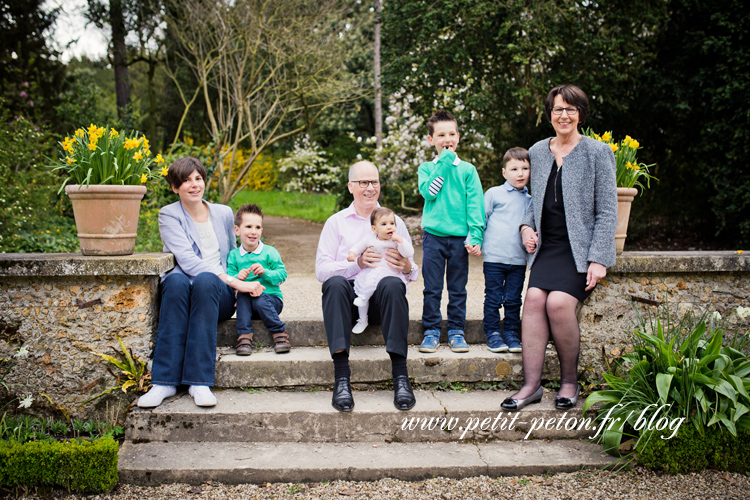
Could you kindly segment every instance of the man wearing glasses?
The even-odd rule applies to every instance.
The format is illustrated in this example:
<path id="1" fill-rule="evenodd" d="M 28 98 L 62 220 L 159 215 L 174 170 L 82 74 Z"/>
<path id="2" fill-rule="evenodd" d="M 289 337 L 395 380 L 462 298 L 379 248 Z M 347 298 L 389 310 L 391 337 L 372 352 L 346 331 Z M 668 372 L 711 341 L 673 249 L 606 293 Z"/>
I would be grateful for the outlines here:
<path id="1" fill-rule="evenodd" d="M 360 161 L 350 167 L 348 188 L 355 200 L 349 207 L 331 216 L 322 230 L 316 256 L 316 278 L 323 283 L 323 314 L 329 349 L 334 363 L 335 381 L 332 404 L 338 411 L 350 411 L 355 407 L 350 383 L 349 352 L 353 324 L 358 315 L 357 308 L 353 304 L 355 297 L 353 278 L 365 267 L 375 267 L 377 262 L 384 258 L 391 267 L 403 272 L 409 282 L 416 281 L 418 276 L 418 268 L 413 260 L 401 256 L 396 249 L 390 249 L 383 256 L 368 248 L 355 262 L 346 261 L 348 253 L 355 244 L 372 232 L 370 215 L 379 205 L 380 184 L 377 167 L 370 162 Z M 391 358 L 394 383 L 394 405 L 401 410 L 411 409 L 416 402 L 409 382 L 406 364 L 409 314 L 405 283 L 395 276 L 382 279 L 370 301 L 369 322 L 381 326 L 387 352 Z M 410 238 L 409 232 L 401 219 L 396 216 L 397 233 L 404 238 Z"/>

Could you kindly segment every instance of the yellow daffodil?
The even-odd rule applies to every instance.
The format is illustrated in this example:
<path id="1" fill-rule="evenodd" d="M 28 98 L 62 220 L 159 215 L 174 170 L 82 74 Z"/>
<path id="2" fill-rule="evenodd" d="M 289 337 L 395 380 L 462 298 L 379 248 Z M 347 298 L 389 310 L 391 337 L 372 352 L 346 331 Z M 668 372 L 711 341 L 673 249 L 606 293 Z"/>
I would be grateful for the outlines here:
<path id="1" fill-rule="evenodd" d="M 114 128 L 110 129 L 110 138 L 115 138 L 119 137 L 119 132 L 118 132 Z"/>
<path id="2" fill-rule="evenodd" d="M 82 128 L 78 128 L 80 129 L 77 129 L 74 135 L 74 136 L 78 138 L 79 137 L 83 137 L 85 133 L 85 132 Z"/>
<path id="3" fill-rule="evenodd" d="M 96 135 L 97 131 L 97 126 L 92 123 L 91 123 L 87 130 L 89 134 L 89 136 L 94 135 Z"/>
<path id="4" fill-rule="evenodd" d="M 94 151 L 95 149 L 96 151 L 97 145 L 95 141 L 94 142 L 90 142 L 88 146 L 90 150 Z"/>
<path id="5" fill-rule="evenodd" d="M 77 161 L 75 159 L 70 157 L 66 157 L 66 159 L 68 164 L 72 164 L 73 163 Z"/>
<path id="6" fill-rule="evenodd" d="M 148 178 L 146 174 L 142 174 L 140 181 L 142 184 L 147 182 Z"/>
<path id="7" fill-rule="evenodd" d="M 139 146 L 140 142 L 141 142 L 140 139 L 127 139 L 124 144 L 124 148 L 130 150 L 135 148 Z"/>
<path id="8" fill-rule="evenodd" d="M 149 148 L 149 143 L 148 139 L 144 136 L 143 138 L 142 136 L 142 145 L 144 150 L 148 150 Z"/>
<path id="9" fill-rule="evenodd" d="M 66 137 L 63 142 L 62 147 L 63 145 L 63 148 L 66 152 L 73 153 L 73 145 L 74 141 L 70 138 Z"/>
<path id="10" fill-rule="evenodd" d="M 738 251 L 735 253 L 740 254 L 744 253 L 744 250 L 736 250 Z"/>
<path id="11" fill-rule="evenodd" d="M 635 165 L 630 162 L 627 162 L 626 167 L 627 168 L 635 170 L 639 170 L 641 168 L 637 165 Z"/>
<path id="12" fill-rule="evenodd" d="M 161 154 L 157 154 L 156 158 L 154 159 L 154 163 L 161 163 L 165 161 L 162 156 Z"/>
<path id="13" fill-rule="evenodd" d="M 142 151 L 145 157 L 146 156 L 150 156 L 151 152 L 150 153 L 150 149 L 147 148 L 143 150 Z"/>
<path id="14" fill-rule="evenodd" d="M 105 132 L 105 128 L 103 127 L 98 127 L 96 130 L 96 135 L 100 137 L 102 137 L 103 136 Z"/>
<path id="15" fill-rule="evenodd" d="M 163 166 L 161 169 L 161 172 L 163 176 L 166 176 L 168 173 L 168 168 L 167 166 Z"/>
<path id="16" fill-rule="evenodd" d="M 639 148 L 639 143 L 637 140 L 631 139 L 630 143 L 630 147 L 633 148 Z"/>
<path id="17" fill-rule="evenodd" d="M 133 159 L 137 161 L 142 159 L 143 157 L 142 153 L 139 151 L 138 151 L 134 154 Z"/>
<path id="18" fill-rule="evenodd" d="M 619 148 L 617 144 L 613 143 L 609 144 L 614 154 Z"/>
<path id="19" fill-rule="evenodd" d="M 607 142 L 609 142 L 610 141 L 612 137 L 611 133 L 607 131 L 601 137 L 602 141 Z"/>

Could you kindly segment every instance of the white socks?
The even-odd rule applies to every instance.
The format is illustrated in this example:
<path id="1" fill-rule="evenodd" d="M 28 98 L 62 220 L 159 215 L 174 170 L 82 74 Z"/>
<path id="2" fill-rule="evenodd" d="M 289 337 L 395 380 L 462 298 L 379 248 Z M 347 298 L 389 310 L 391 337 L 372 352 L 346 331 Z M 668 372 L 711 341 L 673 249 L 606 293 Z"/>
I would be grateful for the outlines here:
<path id="1" fill-rule="evenodd" d="M 208 386 L 200 385 L 193 385 L 189 387 L 189 395 L 193 398 L 196 405 L 202 407 L 206 407 L 215 406 L 217 403 L 217 399 L 212 393 Z"/>
<path id="2" fill-rule="evenodd" d="M 163 401 L 164 399 L 176 395 L 176 386 L 156 385 L 152 385 L 151 389 L 144 395 L 139 398 L 137 404 L 139 407 L 146 408 L 151 408 L 159 406 Z"/>

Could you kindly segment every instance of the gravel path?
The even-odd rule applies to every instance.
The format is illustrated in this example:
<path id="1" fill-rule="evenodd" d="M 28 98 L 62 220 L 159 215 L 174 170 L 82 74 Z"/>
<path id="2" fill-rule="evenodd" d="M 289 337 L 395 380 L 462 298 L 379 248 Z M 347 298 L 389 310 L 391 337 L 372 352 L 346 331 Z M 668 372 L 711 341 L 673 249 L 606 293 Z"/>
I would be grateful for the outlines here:
<path id="1" fill-rule="evenodd" d="M 85 497 L 77 495 L 30 496 L 25 498 L 56 498 L 68 500 L 79 499 L 145 500 L 208 499 L 300 499 L 342 499 L 347 498 L 429 500 L 503 499 L 510 498 L 514 500 L 533 499 L 565 500 L 580 499 L 622 499 L 675 500 L 698 499 L 702 500 L 723 499 L 750 499 L 750 476 L 707 470 L 699 474 L 677 475 L 659 474 L 638 466 L 633 470 L 614 473 L 604 471 L 565 473 L 548 476 L 507 477 L 493 478 L 482 476 L 458 480 L 438 478 L 417 482 L 384 479 L 374 482 L 335 481 L 325 484 L 317 483 L 303 484 L 281 483 L 258 485 L 229 485 L 210 483 L 199 486 L 180 484 L 165 485 L 158 487 L 138 487 L 130 485 L 120 485 L 111 494 Z"/>

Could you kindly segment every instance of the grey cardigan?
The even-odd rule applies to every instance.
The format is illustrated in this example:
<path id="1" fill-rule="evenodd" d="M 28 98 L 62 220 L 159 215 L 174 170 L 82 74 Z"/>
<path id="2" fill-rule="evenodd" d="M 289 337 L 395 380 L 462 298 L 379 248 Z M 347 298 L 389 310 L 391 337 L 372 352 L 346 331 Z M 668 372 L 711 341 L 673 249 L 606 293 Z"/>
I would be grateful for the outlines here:
<path id="1" fill-rule="evenodd" d="M 214 272 L 214 269 L 202 260 L 201 242 L 197 227 L 192 218 L 183 207 L 181 200 L 161 208 L 158 218 L 160 233 L 164 247 L 163 251 L 170 252 L 175 256 L 176 267 L 163 275 L 162 280 L 170 273 L 179 273 L 187 275 L 191 280 L 201 272 Z M 233 211 L 230 207 L 218 204 L 212 204 L 204 201 L 208 206 L 210 216 L 219 245 L 222 268 L 226 271 L 227 263 L 227 257 L 230 251 L 236 248 L 236 237 L 234 231 Z"/>
<path id="2" fill-rule="evenodd" d="M 580 274 L 587 272 L 589 262 L 595 262 L 607 267 L 614 265 L 616 260 L 615 237 L 617 214 L 616 172 L 614 155 L 610 147 L 606 144 L 584 136 L 577 146 L 565 158 L 560 172 L 566 224 L 577 270 Z M 531 170 L 530 181 L 532 200 L 521 225 L 527 225 L 539 232 L 539 240 L 537 250 L 530 259 L 529 266 L 533 265 L 538 250 L 543 243 L 543 235 L 540 229 L 543 203 L 548 181 L 555 158 L 549 148 L 550 138 L 537 142 L 529 151 Z"/>

